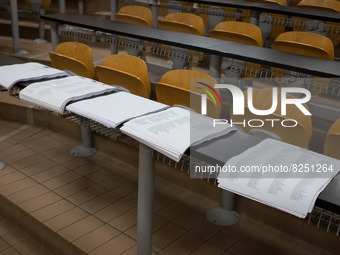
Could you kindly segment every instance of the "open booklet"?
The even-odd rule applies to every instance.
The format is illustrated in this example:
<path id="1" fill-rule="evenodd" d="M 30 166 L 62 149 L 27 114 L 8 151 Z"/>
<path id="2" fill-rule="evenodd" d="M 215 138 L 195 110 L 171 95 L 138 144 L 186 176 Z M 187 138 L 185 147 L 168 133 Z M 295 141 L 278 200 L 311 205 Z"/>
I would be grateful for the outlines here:
<path id="1" fill-rule="evenodd" d="M 170 107 L 164 104 L 122 91 L 120 92 L 103 96 L 84 100 L 70 104 L 65 108 L 69 111 L 93 120 L 106 126 L 110 128 L 114 128 L 124 122 L 133 118 L 141 116 L 150 113 Z"/>
<path id="2" fill-rule="evenodd" d="M 30 63 L 16 64 L 10 65 L 0 66 L 0 85 L 8 90 L 9 90 L 16 84 L 20 82 L 35 81 L 46 79 L 50 79 L 60 77 L 65 77 L 70 75 L 66 72 L 35 62 L 28 62 Z"/>
<path id="3" fill-rule="evenodd" d="M 213 119 L 199 114 L 195 112 L 179 107 L 172 107 L 165 110 L 133 119 L 125 123 L 121 129 L 122 132 L 145 144 L 168 157 L 178 162 L 189 147 L 220 136 L 237 129 L 228 125 L 218 125 L 213 128 Z"/>
<path id="4" fill-rule="evenodd" d="M 94 96 L 103 95 L 106 93 L 117 91 L 120 91 L 120 88 L 113 86 L 107 85 L 97 81 L 87 78 L 79 76 L 69 76 L 69 77 L 52 80 L 41 82 L 34 83 L 21 90 L 19 94 L 19 98 L 23 100 L 34 104 L 46 109 L 57 112 L 63 114 L 66 104 L 71 102 L 89 98 Z"/>
<path id="5" fill-rule="evenodd" d="M 265 139 L 264 141 L 227 161 L 219 174 L 218 179 L 219 187 L 232 192 L 249 198 L 287 212 L 303 219 L 313 209 L 315 202 L 319 194 L 338 173 L 340 169 L 340 160 L 335 159 L 295 146 L 279 141 L 271 139 Z"/>

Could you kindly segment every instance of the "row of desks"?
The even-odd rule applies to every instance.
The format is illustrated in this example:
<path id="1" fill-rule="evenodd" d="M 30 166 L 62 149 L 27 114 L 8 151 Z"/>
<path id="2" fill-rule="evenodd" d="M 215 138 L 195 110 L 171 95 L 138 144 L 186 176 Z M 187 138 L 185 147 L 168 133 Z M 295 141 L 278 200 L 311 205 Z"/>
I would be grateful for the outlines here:
<path id="1" fill-rule="evenodd" d="M 152 216 L 154 185 L 154 159 L 150 150 L 147 146 L 140 144 L 139 159 L 139 174 L 138 197 L 138 254 L 151 254 L 152 240 Z M 224 136 L 199 146 L 193 147 L 190 151 L 191 155 L 212 164 L 222 164 L 232 157 L 255 145 L 262 140 L 258 138 L 238 131 Z M 337 176 L 318 197 L 317 204 L 322 206 L 326 209 L 340 214 L 340 176 Z M 233 194 L 224 190 L 223 195 L 222 210 L 226 211 L 228 215 L 232 219 L 227 219 L 233 223 L 237 222 L 238 217 L 233 210 Z M 13 58 L 1 55 L 0 60 L 0 65 L 18 63 L 19 61 Z"/>
<path id="2" fill-rule="evenodd" d="M 213 38 L 163 30 L 149 27 L 144 27 L 113 21 L 106 19 L 86 15 L 64 14 L 51 14 L 47 15 L 42 15 L 41 18 L 52 22 L 52 28 L 51 32 L 52 46 L 54 48 L 59 44 L 60 40 L 58 34 L 58 26 L 65 24 L 90 29 L 96 31 L 100 31 L 117 35 L 168 45 L 210 54 L 219 58 L 226 57 L 250 62 L 272 67 L 276 67 L 297 72 L 324 77 L 340 77 L 340 63 L 336 61 L 331 61 L 307 57 L 278 51 L 270 49 L 236 43 Z M 216 64 L 220 61 L 210 61 L 211 66 L 210 70 L 215 70 L 221 68 Z M 214 73 L 211 73 L 212 76 L 217 77 Z"/>

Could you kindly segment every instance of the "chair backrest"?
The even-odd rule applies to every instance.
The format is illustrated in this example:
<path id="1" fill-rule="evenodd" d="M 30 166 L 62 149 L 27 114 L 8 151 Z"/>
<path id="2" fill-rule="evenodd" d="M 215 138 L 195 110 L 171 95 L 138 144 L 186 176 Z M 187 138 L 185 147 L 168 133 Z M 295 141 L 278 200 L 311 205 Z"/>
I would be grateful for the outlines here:
<path id="1" fill-rule="evenodd" d="M 327 134 L 327 135 L 324 146 L 324 154 L 331 157 L 338 159 L 340 159 L 340 119 L 338 119 L 330 128 Z"/>
<path id="2" fill-rule="evenodd" d="M 50 60 L 51 58 L 51 63 L 52 67 L 62 70 L 67 70 L 77 75 L 89 78 L 94 78 L 89 69 L 87 65 L 86 65 L 82 62 L 74 58 L 69 57 L 65 55 L 60 54 L 53 52 L 49 52 Z"/>
<path id="3" fill-rule="evenodd" d="M 188 70 L 178 69 L 169 71 L 162 76 L 159 83 L 157 83 L 155 88 L 156 92 L 157 101 L 170 105 L 182 105 L 190 108 L 200 113 L 201 111 L 201 94 L 205 92 L 199 88 L 201 85 L 197 83 L 194 87 L 191 79 L 196 79 L 204 82 L 208 86 L 212 87 L 216 84 L 216 80 L 209 75 L 205 73 L 192 70 Z M 221 104 L 218 102 L 214 102 L 208 96 L 207 101 L 207 115 L 211 117 L 219 118 L 221 111 Z M 214 90 L 218 93 L 218 90 Z"/>
<path id="4" fill-rule="evenodd" d="M 210 37 L 241 43 L 249 45 L 260 46 L 261 48 L 263 44 L 262 37 L 260 28 L 255 25 L 249 23 L 236 21 L 226 21 L 218 24 L 213 30 L 210 35 Z"/>
<path id="5" fill-rule="evenodd" d="M 88 67 L 88 71 L 89 73 L 85 77 L 94 78 L 94 69 L 92 53 L 91 48 L 85 44 L 77 42 L 64 42 L 57 45 L 57 46 L 54 51 L 54 53 L 78 60 Z M 51 58 L 51 63 L 54 68 L 55 63 Z M 79 75 L 81 74 L 75 73 Z"/>
<path id="6" fill-rule="evenodd" d="M 115 14 L 115 20 L 118 21 L 131 24 L 138 25 L 153 27 L 154 26 L 153 21 L 152 13 L 150 9 L 146 7 L 142 6 L 130 5 L 129 6 L 125 6 L 119 9 L 118 13 Z"/>
<path id="7" fill-rule="evenodd" d="M 171 13 L 167 15 L 166 15 L 164 19 L 165 20 L 160 21 L 159 24 L 159 28 L 161 29 L 180 32 L 194 34 L 203 36 L 205 32 L 203 19 L 199 16 L 194 14 L 188 13 Z"/>
<path id="8" fill-rule="evenodd" d="M 287 1 L 285 0 L 246 0 L 246 2 L 253 2 L 260 3 L 273 4 L 283 6 L 287 6 Z"/>
<path id="9" fill-rule="evenodd" d="M 42 0 L 41 3 L 41 4 L 40 8 L 45 10 L 50 6 L 52 1 L 50 0 Z M 27 5 L 31 5 L 31 0 L 24 0 L 25 4 Z"/>
<path id="10" fill-rule="evenodd" d="M 98 75 L 98 80 L 104 83 L 112 85 L 118 85 L 127 88 L 131 93 L 139 95 L 148 98 L 150 97 L 151 91 L 149 78 L 147 66 L 145 62 L 141 59 L 137 57 L 131 55 L 119 54 L 121 55 L 115 54 L 106 57 L 102 62 L 101 65 L 96 67 L 97 77 Z"/>
<path id="11" fill-rule="evenodd" d="M 328 11 L 333 12 L 340 12 L 340 2 L 336 0 L 302 0 L 296 5 L 299 7 L 301 7 L 311 9 Z"/>
<path id="12" fill-rule="evenodd" d="M 263 129 L 280 137 L 282 141 L 305 148 L 308 148 L 312 135 L 312 126 L 311 117 L 303 114 L 294 104 L 287 104 L 286 109 L 286 115 L 281 115 L 281 93 L 278 91 L 278 104 L 276 109 L 273 114 L 261 116 L 253 114 L 249 109 L 248 105 L 245 103 L 245 115 L 233 115 L 233 109 L 231 109 L 230 118 L 233 122 L 245 122 L 245 127 L 241 126 L 246 132 L 250 133 L 252 128 L 248 124 L 249 120 L 257 119 L 251 125 L 253 126 L 258 125 L 257 129 Z M 270 109 L 272 105 L 272 90 L 262 89 L 253 89 L 253 105 L 255 109 L 262 110 Z M 294 125 L 290 119 L 296 120 L 298 124 L 294 127 L 285 127 L 281 125 L 282 121 L 287 123 L 284 125 Z M 287 94 L 286 99 L 296 99 L 294 96 Z M 244 93 L 245 102 L 247 102 L 248 95 L 246 91 Z M 267 119 L 277 119 L 273 123 Z M 303 104 L 304 108 L 308 109 L 308 105 Z"/>
<path id="13" fill-rule="evenodd" d="M 272 46 L 272 49 L 283 51 L 300 55 L 329 60 L 334 60 L 334 47 L 332 41 L 328 38 L 324 36 L 317 34 L 305 32 L 295 31 L 289 31 L 291 32 L 286 32 L 279 35 L 274 42 Z"/>

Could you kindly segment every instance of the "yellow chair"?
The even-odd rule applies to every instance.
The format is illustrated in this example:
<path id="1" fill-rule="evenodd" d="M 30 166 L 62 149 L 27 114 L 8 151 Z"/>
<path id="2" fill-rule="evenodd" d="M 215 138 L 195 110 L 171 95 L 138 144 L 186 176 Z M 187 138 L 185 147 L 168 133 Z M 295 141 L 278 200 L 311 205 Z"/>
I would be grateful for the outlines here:
<path id="1" fill-rule="evenodd" d="M 296 17 L 294 20 L 294 30 L 299 31 L 303 30 L 313 32 L 316 28 L 315 33 L 321 33 L 326 36 L 332 40 L 334 46 L 338 45 L 340 41 L 340 36 L 337 31 L 339 30 L 339 23 L 330 22 L 326 22 L 321 21 L 319 22 L 314 20 L 311 28 L 307 27 L 306 26 L 307 19 L 300 18 Z M 336 13 L 340 13 L 340 2 L 336 0 L 302 0 L 296 5 L 300 8 L 306 9 L 306 13 L 309 10 L 315 10 L 331 12 Z M 298 25 L 302 23 L 305 24 L 304 26 Z M 318 31 L 321 29 L 323 31 Z"/>
<path id="2" fill-rule="evenodd" d="M 154 26 L 152 14 L 151 10 L 147 7 L 134 5 L 129 5 L 123 7 L 119 9 L 118 13 L 116 13 L 114 19 L 116 21 L 136 25 L 144 26 L 148 27 L 152 27 Z M 126 47 L 128 54 L 136 56 L 142 55 L 145 57 L 146 53 L 139 49 L 143 47 L 144 42 L 138 39 L 128 38 L 123 37 L 118 35 L 119 40 L 127 44 L 127 45 L 131 45 L 134 47 Z M 150 42 L 146 42 L 147 44 L 152 45 Z M 142 47 L 139 46 L 142 45 Z"/>
<path id="3" fill-rule="evenodd" d="M 331 157 L 338 159 L 340 159 L 340 119 L 338 119 L 330 128 L 327 134 L 327 135 L 324 146 L 324 154 Z"/>
<path id="4" fill-rule="evenodd" d="M 262 39 L 261 30 L 255 25 L 249 23 L 237 21 L 226 21 L 220 23 L 216 25 L 212 32 L 210 33 L 210 37 L 225 40 L 231 41 L 244 44 L 257 46 L 262 47 L 263 44 Z"/>
<path id="5" fill-rule="evenodd" d="M 52 1 L 50 0 L 42 0 L 40 6 L 40 8 L 45 10 L 46 9 L 50 6 Z M 32 6 L 31 0 L 24 0 L 25 4 L 31 6 Z"/>
<path id="6" fill-rule="evenodd" d="M 50 0 L 33 1 L 31 0 L 24 0 L 24 3 L 30 7 L 33 13 L 36 13 L 42 15 L 46 13 L 46 9 L 50 6 L 52 1 Z M 39 19 L 39 38 L 34 40 L 35 43 L 46 43 L 45 37 L 46 39 L 45 32 L 45 22 L 43 19 Z"/>
<path id="7" fill-rule="evenodd" d="M 118 13 L 115 14 L 115 20 L 121 22 L 137 25 L 147 26 L 152 27 L 154 26 L 153 22 L 152 13 L 150 9 L 146 7 L 141 6 L 129 5 L 130 6 L 125 6 L 119 9 Z"/>
<path id="8" fill-rule="evenodd" d="M 289 6 L 293 6 L 296 7 L 301 0 L 289 0 Z"/>
<path id="9" fill-rule="evenodd" d="M 262 36 L 260 28 L 255 25 L 249 23 L 237 21 L 226 21 L 218 24 L 213 30 L 210 34 L 210 37 L 225 40 L 231 41 L 244 44 L 262 47 L 263 43 L 262 40 Z M 236 61 L 241 63 L 239 64 L 245 66 L 245 72 L 239 75 L 245 78 L 249 78 L 252 76 L 247 73 L 254 73 L 253 70 L 260 69 L 261 65 L 253 63 L 246 62 L 244 65 L 242 61 Z M 226 73 L 226 77 L 235 76 L 235 74 L 230 72 Z M 247 72 L 248 69 L 251 72 Z"/>
<path id="10" fill-rule="evenodd" d="M 286 116 L 281 115 L 281 93 L 278 91 L 278 105 L 274 113 L 269 115 L 261 116 L 253 114 L 249 109 L 247 104 L 245 103 L 245 115 L 233 115 L 233 109 L 231 109 L 230 118 L 233 123 L 245 121 L 245 127 L 241 126 L 245 132 L 265 138 L 266 137 L 276 137 L 285 142 L 305 148 L 308 148 L 312 135 L 312 125 L 311 116 L 304 115 L 294 104 L 287 104 L 286 109 Z M 270 109 L 272 105 L 272 90 L 260 89 L 253 89 L 253 105 L 255 109 L 262 110 Z M 262 120 L 264 124 L 262 127 L 254 128 L 248 126 L 248 121 L 253 119 Z M 294 127 L 283 127 L 280 122 L 287 120 L 287 125 L 292 125 L 292 123 L 288 122 L 288 119 L 293 119 L 297 121 L 298 125 Z M 250 124 L 254 126 L 256 125 L 261 126 L 260 120 Z M 247 102 L 248 95 L 246 90 L 244 93 L 245 102 Z M 288 94 L 285 96 L 289 99 L 297 98 Z M 278 119 L 273 124 L 267 119 Z M 304 104 L 302 105 L 308 110 L 308 105 Z"/>
<path id="11" fill-rule="evenodd" d="M 265 44 L 267 39 L 271 42 L 275 40 L 278 35 L 284 32 L 286 28 L 285 27 L 284 22 L 280 22 L 281 20 L 285 20 L 287 16 L 283 15 L 270 13 L 264 13 L 262 19 L 272 19 L 277 20 L 279 21 L 274 22 L 271 25 L 271 30 L 267 29 L 268 25 L 270 25 L 270 23 L 268 23 L 264 20 L 263 20 L 261 24 L 261 18 L 260 16 L 259 26 L 261 30 L 263 35 L 263 40 Z M 287 1 L 285 0 L 245 0 L 248 2 L 253 2 L 260 3 L 277 5 L 282 6 L 287 6 Z M 243 20 L 249 22 L 250 19 L 248 18 Z M 248 15 L 249 17 L 250 15 L 250 10 Z"/>
<path id="12" fill-rule="evenodd" d="M 324 36 L 312 33 L 296 31 L 292 31 L 290 32 L 286 32 L 278 36 L 272 45 L 272 49 L 286 52 L 301 55 L 322 59 L 329 60 L 334 60 L 334 48 L 332 43 L 330 39 Z M 321 93 L 327 86 L 329 82 L 327 79 L 318 78 L 318 84 L 324 84 L 314 88 L 312 86 L 310 89 L 312 95 L 317 95 Z M 272 68 L 276 74 L 277 77 L 284 77 L 285 73 L 282 69 Z M 287 84 L 281 84 L 284 86 Z"/>
<path id="13" fill-rule="evenodd" d="M 236 8 L 225 7 L 219 6 L 214 6 L 205 4 L 201 4 L 200 6 L 202 11 L 201 12 L 200 16 L 201 16 L 204 22 L 204 24 L 207 29 L 207 35 L 208 33 L 209 35 L 216 25 L 222 22 L 227 21 L 236 21 L 239 15 Z M 241 12 L 246 13 L 245 9 Z"/>
<path id="14" fill-rule="evenodd" d="M 213 88 L 217 81 L 207 74 L 199 71 L 178 69 L 169 71 L 163 75 L 155 87 L 157 100 L 162 103 L 170 105 L 182 105 L 192 109 L 200 113 L 201 111 L 201 94 L 205 94 L 207 89 L 213 97 L 213 98 L 207 96 L 207 115 L 211 117 L 218 118 L 220 117 L 222 103 L 221 103 L 218 90 Z"/>
<path id="15" fill-rule="evenodd" d="M 164 30 L 173 31 L 191 34 L 197 35 L 204 36 L 205 32 L 204 24 L 203 19 L 199 16 L 194 14 L 188 13 L 171 13 L 166 16 L 163 20 L 159 22 L 159 28 Z M 187 66 L 191 67 L 198 63 L 203 57 L 204 54 L 172 46 L 161 45 L 164 51 L 169 51 L 169 47 L 170 49 L 169 58 L 173 61 L 172 69 L 182 69 Z M 195 64 L 189 57 L 193 55 L 196 56 Z M 179 58 L 172 58 L 171 55 L 180 56 Z"/>
<path id="16" fill-rule="evenodd" d="M 295 31 L 287 32 L 280 35 L 274 42 L 272 46 L 272 49 L 283 51 L 300 55 L 329 60 L 334 60 L 334 48 L 331 40 L 324 36 L 312 33 Z"/>
<path id="17" fill-rule="evenodd" d="M 149 77 L 146 63 L 141 59 L 137 57 L 129 55 L 111 55 L 105 58 L 101 64 L 102 65 L 97 66 L 96 69 L 98 80 L 104 83 L 112 85 L 118 85 L 123 87 L 127 89 L 132 93 L 146 98 L 150 98 L 151 91 Z"/>
<path id="18" fill-rule="evenodd" d="M 49 52 L 52 67 L 63 70 L 68 70 L 78 75 L 94 79 L 94 68 L 93 61 L 92 52 L 90 47 L 82 43 L 76 42 L 64 42 L 56 46 L 54 52 Z"/>
<path id="19" fill-rule="evenodd" d="M 203 36 L 205 32 L 203 19 L 199 16 L 194 14 L 188 13 L 173 13 L 166 15 L 164 19 L 163 20 L 159 22 L 159 28 L 161 29 L 180 32 L 192 34 L 199 35 Z"/>
<path id="20" fill-rule="evenodd" d="M 169 14 L 172 13 L 176 13 L 183 12 L 183 10 L 185 10 L 184 12 L 191 12 L 193 7 L 193 3 L 187 2 L 178 1 L 170 0 L 160 0 L 159 4 L 160 4 L 159 8 L 158 9 L 158 16 L 164 17 Z"/>

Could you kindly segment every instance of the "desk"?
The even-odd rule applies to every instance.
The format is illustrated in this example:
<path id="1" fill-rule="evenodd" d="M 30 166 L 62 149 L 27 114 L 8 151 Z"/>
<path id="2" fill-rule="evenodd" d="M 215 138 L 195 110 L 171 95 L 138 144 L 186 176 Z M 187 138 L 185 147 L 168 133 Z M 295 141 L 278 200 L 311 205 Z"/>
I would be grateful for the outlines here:
<path id="1" fill-rule="evenodd" d="M 287 6 L 283 6 L 272 4 L 265 4 L 243 1 L 221 0 L 220 1 L 212 0 L 182 0 L 180 1 L 215 6 L 228 7 L 240 9 L 244 9 L 259 12 L 266 12 L 286 15 L 289 16 L 294 16 L 306 18 L 311 19 L 316 19 L 320 20 L 336 22 L 340 22 L 340 13 L 334 13 L 323 11 L 314 10 L 308 9 L 308 11 L 304 8 Z"/>
<path id="2" fill-rule="evenodd" d="M 24 62 L 20 60 L 6 55 L 0 54 L 0 66 L 4 65 L 15 64 L 23 63 Z M 4 162 L 0 160 L 0 170 L 1 170 L 5 167 L 5 163 Z"/>
<path id="3" fill-rule="evenodd" d="M 340 62 L 330 61 L 291 54 L 274 50 L 241 44 L 213 38 L 162 30 L 148 27 L 144 27 L 117 22 L 101 18 L 84 15 L 66 14 L 52 14 L 48 15 L 42 15 L 41 18 L 52 22 L 51 36 L 53 49 L 60 42 L 57 34 L 59 25 L 66 24 L 114 34 L 168 45 L 208 53 L 218 58 L 227 57 L 260 64 L 294 71 L 302 73 L 324 77 L 340 77 Z M 218 69 L 215 62 L 211 61 L 210 69 L 214 70 Z M 210 74 L 214 77 L 218 76 L 213 73 Z"/>
<path id="4" fill-rule="evenodd" d="M 239 154 L 245 150 L 255 145 L 261 141 L 261 139 L 239 131 L 226 135 L 216 140 L 211 141 L 191 148 L 190 153 L 194 158 L 198 158 L 204 161 L 214 165 L 218 164 L 223 165 L 232 157 Z M 321 206 L 325 209 L 331 211 L 335 213 L 340 214 L 340 175 L 337 175 L 328 185 L 324 190 L 319 196 L 315 204 Z"/>

